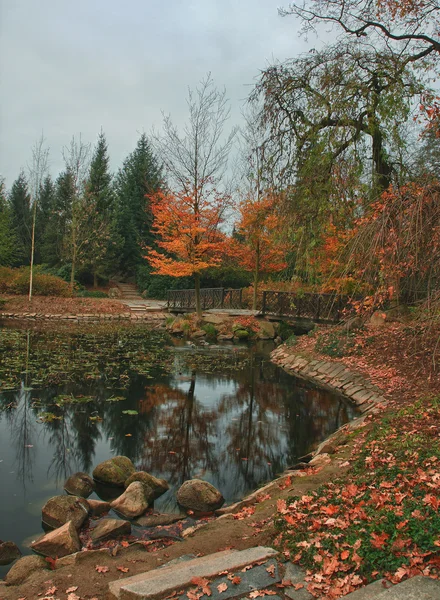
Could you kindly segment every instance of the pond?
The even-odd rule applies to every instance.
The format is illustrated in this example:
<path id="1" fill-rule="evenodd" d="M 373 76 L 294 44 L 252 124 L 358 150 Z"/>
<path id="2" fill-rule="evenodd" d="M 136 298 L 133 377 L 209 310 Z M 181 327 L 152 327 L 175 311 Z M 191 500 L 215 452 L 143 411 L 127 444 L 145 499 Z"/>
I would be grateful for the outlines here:
<path id="1" fill-rule="evenodd" d="M 75 471 L 91 472 L 96 464 L 114 455 L 128 455 L 139 470 L 145 470 L 168 481 L 171 489 L 154 504 L 161 513 L 178 511 L 175 499 L 176 490 L 188 478 L 202 478 L 217 486 L 229 504 L 275 477 L 333 431 L 356 415 L 355 408 L 339 396 L 292 377 L 269 361 L 272 343 L 252 345 L 194 345 L 181 341 L 174 344 L 161 332 L 151 332 L 139 326 L 135 328 L 63 331 L 0 329 L 0 504 L 2 513 L 0 539 L 14 541 L 27 554 L 26 540 L 33 539 L 41 533 L 41 507 L 51 496 L 62 493 L 64 480 Z M 0 576 L 9 568 L 1 567 Z"/>

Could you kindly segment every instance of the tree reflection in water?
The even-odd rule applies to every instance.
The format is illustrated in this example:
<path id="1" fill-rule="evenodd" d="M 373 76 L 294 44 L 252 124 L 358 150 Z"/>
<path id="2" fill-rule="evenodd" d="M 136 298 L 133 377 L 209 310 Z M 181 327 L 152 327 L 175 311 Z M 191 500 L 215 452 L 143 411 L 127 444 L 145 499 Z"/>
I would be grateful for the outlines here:
<path id="1" fill-rule="evenodd" d="M 172 374 L 158 374 L 153 380 L 141 375 L 132 377 L 127 389 L 117 389 L 102 377 L 48 389 L 28 391 L 24 382 L 19 392 L 0 395 L 0 402 L 4 405 L 12 400 L 17 406 L 0 413 L 0 436 L 8 435 L 11 439 L 9 464 L 17 463 L 16 475 L 23 485 L 27 482 L 37 487 L 51 481 L 60 489 L 65 478 L 78 469 L 89 473 L 96 463 L 116 454 L 128 455 L 138 468 L 164 478 L 175 488 L 189 478 L 200 477 L 211 482 L 221 490 L 227 501 L 233 501 L 273 477 L 332 431 L 354 416 L 354 409 L 336 396 L 297 380 L 272 364 L 259 350 L 250 349 L 248 359 L 243 367 L 216 373 L 216 354 L 212 351 L 212 368 L 199 371 L 179 360 Z M 92 397 L 89 402 L 60 403 L 57 398 L 60 394 Z M 175 510 L 174 494 L 170 492 L 157 503 L 161 510 Z M 38 481 L 32 481 L 37 460 L 42 461 Z M 40 422 L 42 413 L 50 413 L 53 417 Z M 40 447 L 44 458 L 36 453 Z M 122 401 L 114 401 L 116 396 L 122 397 Z M 43 471 L 47 481 L 41 480 Z"/>

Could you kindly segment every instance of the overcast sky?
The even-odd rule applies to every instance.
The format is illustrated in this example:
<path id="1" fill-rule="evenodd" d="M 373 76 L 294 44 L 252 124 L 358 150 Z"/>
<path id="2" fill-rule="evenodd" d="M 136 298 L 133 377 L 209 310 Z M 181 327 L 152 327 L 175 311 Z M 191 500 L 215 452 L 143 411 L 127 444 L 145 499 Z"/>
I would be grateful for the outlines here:
<path id="1" fill-rule="evenodd" d="M 73 134 L 82 136 L 85 141 L 94 142 L 102 126 L 108 141 L 112 167 L 116 170 L 135 145 L 139 134 L 161 126 L 161 110 L 170 113 L 177 124 L 185 123 L 187 88 L 195 86 L 210 71 L 217 86 L 226 86 L 232 109 L 231 125 L 240 121 L 241 108 L 259 72 L 276 59 L 282 60 L 296 55 L 310 47 L 298 34 L 299 24 L 293 17 L 281 18 L 276 10 L 283 0 L 138 0 L 0 0 L 0 172 L 9 188 L 19 172 L 30 161 L 31 147 L 42 131 L 50 148 L 51 173 L 55 176 L 62 168 L 61 148 L 68 144 Z"/>

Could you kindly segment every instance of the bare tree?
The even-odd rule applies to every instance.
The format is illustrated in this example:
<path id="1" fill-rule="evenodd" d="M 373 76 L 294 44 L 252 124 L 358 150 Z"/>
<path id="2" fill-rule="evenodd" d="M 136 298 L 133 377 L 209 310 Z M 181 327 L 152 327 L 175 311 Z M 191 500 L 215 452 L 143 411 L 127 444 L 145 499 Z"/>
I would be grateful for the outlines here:
<path id="1" fill-rule="evenodd" d="M 73 135 L 69 145 L 62 148 L 62 153 L 66 166 L 66 168 L 72 177 L 74 189 L 74 196 L 72 204 L 72 208 L 70 228 L 70 237 L 67 246 L 71 254 L 71 267 L 70 286 L 71 292 L 73 292 L 78 255 L 80 250 L 81 243 L 78 239 L 79 218 L 81 213 L 81 198 L 85 189 L 85 184 L 91 161 L 91 143 L 83 143 L 81 133 L 78 140 Z"/>
<path id="2" fill-rule="evenodd" d="M 209 198 L 223 194 L 225 199 L 229 196 L 230 188 L 227 176 L 230 153 L 237 133 L 236 126 L 226 135 L 225 127 L 230 115 L 229 101 L 226 96 L 226 91 L 216 88 L 209 72 L 195 91 L 189 90 L 187 103 L 189 114 L 188 121 L 181 133 L 169 115 L 163 115 L 163 131 L 159 134 L 153 132 L 152 136 L 154 148 L 165 169 L 169 179 L 169 184 L 173 192 L 191 198 L 192 211 L 197 219 L 202 203 L 209 203 Z M 197 310 L 200 315 L 200 274 L 194 272 Z M 217 213 L 219 224 L 230 204 L 228 200 L 222 203 L 222 210 Z M 195 239 L 195 247 L 199 240 Z"/>
<path id="3" fill-rule="evenodd" d="M 29 302 L 32 298 L 33 284 L 33 271 L 35 244 L 35 231 L 37 208 L 38 198 L 43 181 L 48 169 L 49 149 L 45 147 L 45 140 L 42 133 L 32 148 L 32 160 L 31 164 L 28 168 L 29 189 L 30 193 L 32 212 L 31 250 L 30 270 L 29 291 Z"/>

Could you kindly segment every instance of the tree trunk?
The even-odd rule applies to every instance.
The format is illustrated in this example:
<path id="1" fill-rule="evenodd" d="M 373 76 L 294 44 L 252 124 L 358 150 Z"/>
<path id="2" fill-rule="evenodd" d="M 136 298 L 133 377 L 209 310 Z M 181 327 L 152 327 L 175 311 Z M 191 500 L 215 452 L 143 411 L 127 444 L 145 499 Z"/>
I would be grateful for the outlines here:
<path id="1" fill-rule="evenodd" d="M 200 274 L 195 272 L 194 276 L 195 284 L 195 304 L 196 312 L 198 317 L 201 317 L 202 315 L 200 296 Z"/>
<path id="2" fill-rule="evenodd" d="M 30 274 L 29 289 L 29 303 L 32 299 L 33 285 L 33 267 L 34 261 L 35 239 L 36 213 L 36 201 L 34 198 L 33 215 L 32 229 L 31 248 Z"/>
<path id="3" fill-rule="evenodd" d="M 256 260 L 254 274 L 254 280 L 253 301 L 252 308 L 254 311 L 257 310 L 258 288 L 259 279 L 260 261 L 260 244 L 258 240 L 256 248 Z"/>
<path id="4" fill-rule="evenodd" d="M 77 251 L 76 242 L 76 222 L 73 218 L 72 229 L 72 260 L 70 280 L 70 291 L 73 296 L 75 278 L 76 262 L 76 255 Z"/>
<path id="5" fill-rule="evenodd" d="M 94 268 L 93 275 L 93 287 L 95 290 L 98 286 L 97 275 L 96 268 Z"/>
<path id="6" fill-rule="evenodd" d="M 372 136 L 372 155 L 375 167 L 376 183 L 380 192 L 386 190 L 390 185 L 392 169 L 385 156 L 383 146 L 383 138 L 382 133 L 378 127 L 374 125 Z"/>

